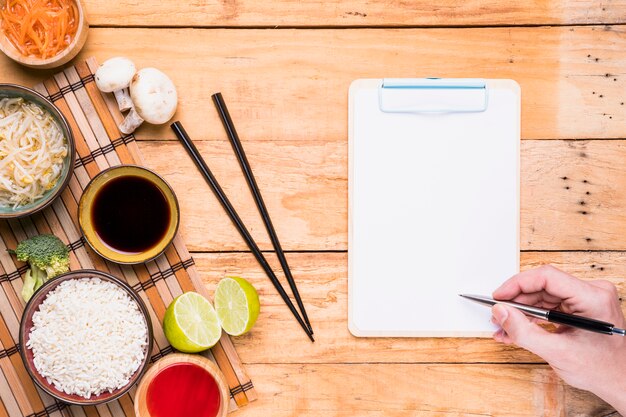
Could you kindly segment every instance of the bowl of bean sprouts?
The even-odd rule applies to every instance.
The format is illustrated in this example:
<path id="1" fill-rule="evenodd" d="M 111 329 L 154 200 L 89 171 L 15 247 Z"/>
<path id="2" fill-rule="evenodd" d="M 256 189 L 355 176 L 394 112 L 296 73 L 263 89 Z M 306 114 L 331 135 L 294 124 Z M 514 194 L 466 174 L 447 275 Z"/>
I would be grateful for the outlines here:
<path id="1" fill-rule="evenodd" d="M 65 117 L 51 101 L 34 90 L 14 84 L 0 84 L 0 218 L 16 218 L 30 215 L 49 206 L 67 185 L 73 172 L 75 160 L 75 144 L 72 132 Z"/>

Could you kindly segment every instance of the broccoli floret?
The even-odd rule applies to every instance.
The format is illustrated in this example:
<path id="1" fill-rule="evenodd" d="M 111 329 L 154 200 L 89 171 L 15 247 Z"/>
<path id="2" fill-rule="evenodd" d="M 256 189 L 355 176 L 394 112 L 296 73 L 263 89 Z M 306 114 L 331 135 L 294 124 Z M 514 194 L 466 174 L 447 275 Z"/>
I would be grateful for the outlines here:
<path id="1" fill-rule="evenodd" d="M 36 290 L 42 286 L 45 281 L 46 275 L 44 271 L 35 267 L 28 270 L 25 275 L 21 294 L 23 298 L 26 303 L 30 299 Z"/>
<path id="2" fill-rule="evenodd" d="M 33 294 L 45 281 L 58 275 L 69 271 L 69 250 L 65 244 L 57 237 L 53 235 L 38 235 L 20 242 L 15 250 L 10 252 L 15 254 L 18 260 L 24 262 L 28 262 L 30 267 L 25 276 L 22 296 L 27 302 Z"/>

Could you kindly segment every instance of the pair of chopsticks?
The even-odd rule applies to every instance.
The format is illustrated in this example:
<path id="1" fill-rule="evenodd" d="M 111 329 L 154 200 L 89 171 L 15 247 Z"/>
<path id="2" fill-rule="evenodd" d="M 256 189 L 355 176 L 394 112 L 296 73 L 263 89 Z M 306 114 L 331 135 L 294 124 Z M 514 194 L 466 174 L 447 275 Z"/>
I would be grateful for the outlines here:
<path id="1" fill-rule="evenodd" d="M 182 143 L 227 213 L 258 262 L 262 267 L 283 300 L 308 336 L 310 340 L 314 342 L 313 331 L 297 288 L 275 230 L 238 135 L 221 93 L 216 93 L 212 97 L 230 142 L 235 152 L 240 165 L 271 240 L 279 260 L 302 316 L 295 307 L 261 251 L 232 205 L 224 192 L 180 122 L 174 122 L 171 127 L 175 134 Z"/>

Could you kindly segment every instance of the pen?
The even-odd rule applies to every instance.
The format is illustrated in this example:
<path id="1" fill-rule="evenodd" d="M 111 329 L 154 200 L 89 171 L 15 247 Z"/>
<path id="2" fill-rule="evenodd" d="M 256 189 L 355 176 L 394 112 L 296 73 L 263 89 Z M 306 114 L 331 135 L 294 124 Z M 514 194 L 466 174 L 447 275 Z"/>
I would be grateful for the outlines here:
<path id="1" fill-rule="evenodd" d="M 517 309 L 530 316 L 551 322 L 591 331 L 610 335 L 614 334 L 626 336 L 626 330 L 615 327 L 613 324 L 597 320 L 553 310 L 543 309 L 538 307 L 507 301 L 495 300 L 487 296 L 459 294 L 460 296 L 470 300 L 484 305 L 491 306 L 498 304 L 508 305 Z"/>

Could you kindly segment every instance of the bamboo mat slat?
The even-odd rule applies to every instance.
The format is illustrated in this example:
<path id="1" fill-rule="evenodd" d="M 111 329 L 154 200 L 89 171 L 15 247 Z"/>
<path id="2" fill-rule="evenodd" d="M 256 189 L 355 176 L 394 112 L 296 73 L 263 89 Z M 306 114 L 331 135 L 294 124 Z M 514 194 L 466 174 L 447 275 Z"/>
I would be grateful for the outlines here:
<path id="1" fill-rule="evenodd" d="M 124 266 L 105 261 L 86 245 L 78 227 L 77 207 L 84 188 L 93 177 L 106 168 L 121 164 L 143 164 L 134 136 L 121 134 L 116 126 L 123 118 L 112 96 L 100 93 L 95 85 L 93 75 L 98 66 L 97 62 L 92 58 L 68 68 L 35 87 L 38 92 L 51 99 L 66 117 L 75 135 L 77 156 L 74 173 L 67 188 L 51 206 L 34 216 L 18 220 L 0 221 L 0 417 L 134 417 L 133 398 L 135 388 L 115 402 L 92 407 L 69 406 L 52 398 L 36 387 L 28 375 L 19 355 L 19 323 L 25 303 L 21 300 L 22 278 L 29 265 L 17 261 L 7 250 L 15 248 L 18 242 L 28 237 L 44 233 L 54 233 L 70 247 L 70 266 L 72 270 L 91 268 L 109 272 L 127 282 L 139 295 L 146 304 L 153 324 L 154 342 L 151 358 L 153 362 L 172 352 L 163 332 L 161 324 L 167 305 L 177 296 L 187 291 L 196 291 L 206 297 L 210 296 L 199 276 L 191 256 L 179 234 L 165 253 L 155 260 L 145 264 Z M 226 377 L 231 393 L 229 412 L 234 411 L 257 398 L 256 391 L 241 362 L 228 335 L 224 334 L 217 345 L 203 354 L 218 365 Z"/>

